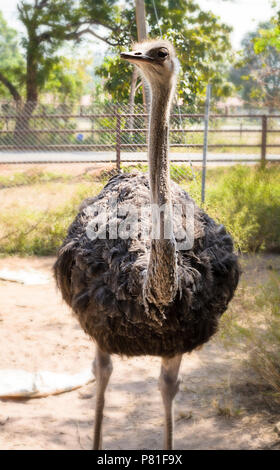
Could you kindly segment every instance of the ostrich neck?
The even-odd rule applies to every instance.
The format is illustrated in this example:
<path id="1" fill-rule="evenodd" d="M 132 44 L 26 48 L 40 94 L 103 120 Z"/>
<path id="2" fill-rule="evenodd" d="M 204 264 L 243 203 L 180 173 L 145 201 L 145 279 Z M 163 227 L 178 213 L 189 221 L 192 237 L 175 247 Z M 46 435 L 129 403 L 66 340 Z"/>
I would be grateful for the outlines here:
<path id="1" fill-rule="evenodd" d="M 170 203 L 169 163 L 168 160 L 168 145 L 169 123 L 171 91 L 170 89 L 158 91 L 156 89 L 152 94 L 151 108 L 149 130 L 149 146 L 148 151 L 151 199 L 151 203 L 161 205 Z"/>
<path id="2" fill-rule="evenodd" d="M 168 149 L 169 119 L 171 102 L 173 94 L 173 86 L 167 87 L 152 89 L 152 94 L 149 133 L 149 148 L 148 152 L 149 162 L 149 171 L 152 213 L 152 225 L 151 248 L 144 294 L 146 301 L 155 305 L 160 309 L 165 306 L 169 305 L 173 300 L 176 294 L 178 288 L 177 267 L 176 244 L 173 232 L 173 227 L 172 223 L 173 219 L 170 189 L 170 177 L 169 172 Z"/>

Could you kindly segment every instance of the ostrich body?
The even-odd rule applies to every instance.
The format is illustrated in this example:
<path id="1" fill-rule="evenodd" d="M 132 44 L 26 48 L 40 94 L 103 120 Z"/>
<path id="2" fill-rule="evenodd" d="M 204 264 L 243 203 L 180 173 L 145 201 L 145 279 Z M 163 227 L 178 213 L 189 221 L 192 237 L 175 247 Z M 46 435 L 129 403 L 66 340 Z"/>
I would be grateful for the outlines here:
<path id="1" fill-rule="evenodd" d="M 94 366 L 97 388 L 94 441 L 94 449 L 101 449 L 101 430 L 105 390 L 112 371 L 111 354 L 131 356 L 142 355 L 153 355 L 163 357 L 159 384 L 165 411 L 165 449 L 172 449 L 173 429 L 172 404 L 179 385 L 178 374 L 183 353 L 190 352 L 207 341 L 217 330 L 219 318 L 226 309 L 238 283 L 239 271 L 237 258 L 233 251 L 233 241 L 223 226 L 217 224 L 197 206 L 182 188 L 170 181 L 168 157 L 168 129 L 170 108 L 176 83 L 176 58 L 172 45 L 166 41 L 148 41 L 134 46 L 134 52 L 122 54 L 123 58 L 137 65 L 149 83 L 152 96 L 149 139 L 149 176 L 142 174 L 120 174 L 111 178 L 99 195 L 84 201 L 76 218 L 70 227 L 55 264 L 55 276 L 63 297 L 73 310 L 84 330 L 97 344 Z M 112 237 L 107 222 L 103 227 L 103 236 L 89 237 L 89 227 L 95 227 L 103 210 L 109 212 L 110 222 L 117 231 L 117 236 Z M 187 249 L 179 249 L 176 234 L 183 221 L 188 226 L 193 226 L 193 244 Z M 124 217 L 128 205 L 134 208 L 134 220 L 126 225 Z M 193 208 L 192 218 L 185 209 L 179 218 L 175 210 L 176 206 Z M 157 217 L 152 209 L 155 206 L 164 207 L 164 214 Z M 136 231 L 133 236 L 125 237 L 127 227 Z M 166 222 L 169 228 L 168 237 L 165 232 Z M 149 233 L 148 237 L 141 237 L 142 232 Z M 159 230 L 151 233 L 151 228 Z"/>

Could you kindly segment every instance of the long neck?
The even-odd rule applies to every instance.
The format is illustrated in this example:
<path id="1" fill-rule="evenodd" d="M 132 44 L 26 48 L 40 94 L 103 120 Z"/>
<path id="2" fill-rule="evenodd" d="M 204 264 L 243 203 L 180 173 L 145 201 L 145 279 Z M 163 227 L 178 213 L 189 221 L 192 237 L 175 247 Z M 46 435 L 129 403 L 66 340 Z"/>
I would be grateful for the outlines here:
<path id="1" fill-rule="evenodd" d="M 174 236 L 172 223 L 173 219 L 170 189 L 170 177 L 169 172 L 168 149 L 169 119 L 170 109 L 173 93 L 173 85 L 164 87 L 151 89 L 152 93 L 152 97 L 150 117 L 149 140 L 149 152 L 148 150 L 149 164 L 150 186 L 152 210 L 152 230 L 151 249 L 144 291 L 145 301 L 158 307 L 160 310 L 172 302 L 177 292 L 178 286 L 176 245 Z"/>

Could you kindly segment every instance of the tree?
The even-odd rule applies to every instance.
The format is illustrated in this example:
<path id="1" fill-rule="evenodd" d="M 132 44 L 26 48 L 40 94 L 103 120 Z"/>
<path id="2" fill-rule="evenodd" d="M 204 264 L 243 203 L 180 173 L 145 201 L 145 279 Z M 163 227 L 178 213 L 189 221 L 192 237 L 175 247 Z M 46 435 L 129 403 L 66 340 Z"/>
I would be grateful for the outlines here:
<path id="1" fill-rule="evenodd" d="M 270 21 L 272 27 L 268 29 L 260 29 L 258 33 L 260 34 L 255 38 L 254 43 L 254 49 L 257 54 L 262 53 L 270 47 L 274 48 L 278 51 L 280 51 L 280 9 Z"/>
<path id="2" fill-rule="evenodd" d="M 59 61 L 53 66 L 51 71 L 42 91 L 44 93 L 48 93 L 58 98 L 59 102 L 65 103 L 67 100 L 72 102 L 77 101 L 86 93 L 90 93 L 91 91 L 90 85 L 92 82 L 92 77 L 88 71 L 90 66 L 92 69 L 93 58 L 84 58 L 80 59 L 61 57 Z"/>
<path id="3" fill-rule="evenodd" d="M 109 45 L 113 46 L 118 44 L 118 28 L 116 20 L 118 13 L 118 9 L 115 5 L 118 0 L 71 0 L 21 0 L 18 5 L 19 18 L 25 27 L 26 33 L 22 41 L 22 45 L 25 52 L 25 103 L 17 117 L 16 132 L 27 132 L 30 118 L 38 100 L 39 93 L 44 87 L 51 73 L 60 61 L 58 53 L 61 47 L 67 41 L 80 42 L 88 34 L 105 42 Z M 10 92 L 15 100 L 22 101 L 22 97 L 14 82 L 5 71 L 0 77 L 0 81 Z M 101 26 L 108 34 L 103 36 L 99 31 Z M 109 37 L 114 35 L 114 39 Z"/>
<path id="4" fill-rule="evenodd" d="M 157 3 L 158 16 L 160 20 L 158 25 L 152 0 L 146 0 L 146 12 L 151 38 L 160 36 L 162 32 L 164 38 L 170 38 L 175 45 L 181 65 L 181 69 L 179 89 L 179 94 L 188 105 L 193 108 L 199 104 L 205 97 L 206 86 L 209 81 L 213 84 L 213 96 L 227 96 L 231 93 L 233 86 L 227 81 L 226 76 L 231 62 L 231 46 L 229 36 L 231 28 L 222 23 L 212 12 L 203 12 L 195 1 L 175 0 L 167 0 Z M 129 0 L 121 14 L 119 39 L 122 46 L 117 50 L 111 51 L 113 57 L 107 57 L 97 71 L 98 76 L 105 78 L 105 88 L 116 101 L 128 101 L 129 99 L 132 70 L 131 66 L 120 61 L 119 52 L 130 45 L 137 37 L 136 31 L 134 2 Z M 135 98 L 137 102 L 141 102 L 141 94 L 139 88 Z M 115 40 L 115 32 L 110 35 Z"/>
<path id="5" fill-rule="evenodd" d="M 81 41 L 85 34 L 89 34 L 104 41 L 110 45 L 114 45 L 118 43 L 117 41 L 112 41 L 107 37 L 102 36 L 95 31 L 94 27 L 102 26 L 116 35 L 117 28 L 113 22 L 113 15 L 116 11 L 114 7 L 115 0 L 98 0 L 93 2 L 89 0 L 82 0 L 78 2 L 74 0 L 36 0 L 31 4 L 26 0 L 22 0 L 18 6 L 19 14 L 19 18 L 26 27 L 27 35 L 23 42 L 26 53 L 26 64 L 27 68 L 26 83 L 26 100 L 30 102 L 37 102 L 39 89 L 46 81 L 52 68 L 53 64 L 57 63 L 57 58 L 56 53 L 65 41 L 71 40 L 77 42 Z"/>
<path id="6" fill-rule="evenodd" d="M 19 50 L 17 35 L 16 31 L 8 26 L 0 11 L 0 96 L 7 98 L 10 94 L 18 102 L 21 98 L 21 91 L 23 80 L 24 60 Z"/>
<path id="7" fill-rule="evenodd" d="M 274 29 L 274 24 L 270 23 L 261 23 L 255 32 L 249 33 L 245 36 L 242 42 L 242 54 L 241 59 L 232 70 L 230 76 L 232 81 L 239 89 L 241 96 L 246 103 L 253 107 L 267 107 L 270 109 L 276 108 L 280 106 L 280 59 L 278 49 L 274 46 L 267 43 L 265 48 L 259 47 L 256 54 L 256 42 L 260 37 L 260 31 L 269 33 Z"/>

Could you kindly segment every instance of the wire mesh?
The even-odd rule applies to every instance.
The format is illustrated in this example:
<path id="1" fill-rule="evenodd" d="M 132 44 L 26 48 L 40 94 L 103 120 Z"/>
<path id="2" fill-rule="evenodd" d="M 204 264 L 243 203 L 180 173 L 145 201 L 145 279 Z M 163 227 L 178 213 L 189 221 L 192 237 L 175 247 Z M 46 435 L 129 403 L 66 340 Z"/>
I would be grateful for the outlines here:
<path id="1" fill-rule="evenodd" d="M 56 161 L 109 161 L 126 162 L 130 161 L 139 162 L 147 160 L 148 116 L 143 106 L 115 103 L 100 104 L 96 103 L 86 106 L 75 103 L 42 104 L 29 102 L 21 105 L 13 102 L 0 103 L 0 160 L 5 161 L 16 161 L 20 154 L 20 161 Z M 267 153 L 277 156 L 280 152 L 280 115 L 267 116 L 266 136 L 263 135 L 263 116 L 255 114 L 239 115 L 212 115 L 210 117 L 209 140 L 210 160 L 228 161 L 233 160 L 260 160 L 265 143 Z M 190 114 L 186 105 L 173 105 L 170 121 L 170 159 L 178 162 L 201 161 L 203 142 L 204 114 Z"/>
<path id="2" fill-rule="evenodd" d="M 148 116 L 143 106 L 111 103 L 82 106 L 78 104 L 40 104 L 28 103 L 20 106 L 10 102 L 0 103 L 0 163 L 24 163 L 24 165 L 1 165 L 0 174 L 1 207 L 0 222 L 0 253 L 53 254 L 61 243 L 68 226 L 75 215 L 82 200 L 98 193 L 106 182 L 120 167 L 124 172 L 136 169 L 144 172 L 148 171 L 147 152 Z M 266 117 L 254 115 L 236 116 L 212 114 L 210 118 L 208 163 L 225 164 L 244 160 L 248 162 L 259 160 L 265 144 L 268 153 L 277 159 L 280 152 L 280 115 Z M 199 165 L 202 159 L 204 120 L 203 112 L 199 114 L 190 114 L 186 105 L 174 105 L 170 120 L 170 177 L 185 189 L 200 198 L 200 170 L 195 165 L 192 172 L 189 162 Z M 263 126 L 266 121 L 266 134 Z"/>

